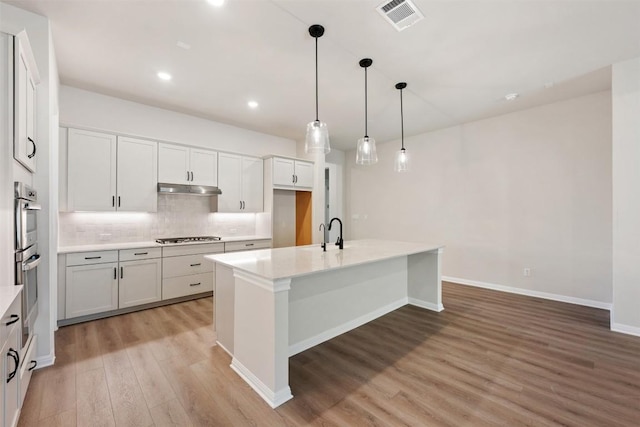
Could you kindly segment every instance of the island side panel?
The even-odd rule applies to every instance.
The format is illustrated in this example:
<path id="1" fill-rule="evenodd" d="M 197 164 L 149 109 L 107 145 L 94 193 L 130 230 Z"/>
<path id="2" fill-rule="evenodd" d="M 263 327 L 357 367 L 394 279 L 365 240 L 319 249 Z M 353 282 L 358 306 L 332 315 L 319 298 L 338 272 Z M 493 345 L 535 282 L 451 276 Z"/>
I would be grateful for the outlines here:
<path id="1" fill-rule="evenodd" d="M 215 275 L 215 282 L 214 300 L 215 304 L 214 319 L 214 325 L 217 335 L 217 343 L 231 355 L 233 355 L 234 347 L 233 343 L 234 337 L 234 311 L 235 291 L 233 269 L 220 263 L 216 263 L 216 268 L 213 274 Z"/>
<path id="2" fill-rule="evenodd" d="M 364 324 L 407 304 L 407 261 L 405 256 L 351 267 L 317 273 L 292 279 L 289 295 L 289 354 L 293 355 L 305 350 Z"/>
<path id="3" fill-rule="evenodd" d="M 235 285 L 233 358 L 231 366 L 271 407 L 275 408 L 293 397 L 288 382 L 289 367 L 288 362 L 288 292 L 291 279 L 284 279 L 271 281 L 245 272 L 234 269 Z"/>
<path id="4" fill-rule="evenodd" d="M 408 299 L 410 304 L 438 312 L 444 310 L 442 302 L 441 265 L 441 256 L 443 249 L 441 248 L 436 250 L 409 255 L 407 258 L 408 276 Z"/>

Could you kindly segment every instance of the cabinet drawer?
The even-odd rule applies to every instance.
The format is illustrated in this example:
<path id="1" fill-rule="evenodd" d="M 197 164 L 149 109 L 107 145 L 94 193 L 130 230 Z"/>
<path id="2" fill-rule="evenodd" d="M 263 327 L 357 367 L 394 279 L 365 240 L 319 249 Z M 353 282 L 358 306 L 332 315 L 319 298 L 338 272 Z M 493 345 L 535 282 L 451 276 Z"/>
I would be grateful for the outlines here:
<path id="1" fill-rule="evenodd" d="M 160 258 L 162 255 L 162 249 L 158 247 L 156 248 L 144 248 L 121 250 L 119 252 L 119 261 L 132 261 L 144 259 Z"/>
<path id="2" fill-rule="evenodd" d="M 186 276 L 163 279 L 162 299 L 165 300 L 184 296 L 213 291 L 213 272 Z"/>
<path id="3" fill-rule="evenodd" d="M 88 265 L 91 264 L 107 263 L 118 262 L 118 251 L 114 250 L 112 251 L 97 251 L 89 252 L 73 253 L 67 254 L 66 259 L 66 266 Z"/>
<path id="4" fill-rule="evenodd" d="M 187 255 L 207 254 L 220 253 L 224 252 L 224 243 L 209 243 L 207 244 L 179 245 L 177 246 L 163 247 L 162 249 L 162 253 L 164 257 L 169 257 Z"/>
<path id="5" fill-rule="evenodd" d="M 21 319 L 21 308 L 22 292 L 15 297 L 15 298 L 2 318 L 2 322 L 0 326 L 0 347 L 4 344 L 7 338 L 13 330 L 15 328 L 21 327 L 22 324 Z M 2 366 L 0 362 L 0 367 Z M 2 386 L 0 383 L 0 387 Z"/>
<path id="6" fill-rule="evenodd" d="M 197 255 L 189 255 L 164 258 L 163 261 L 162 271 L 163 271 L 162 277 L 166 278 L 205 273 L 212 273 L 213 271 L 214 263 L 204 259 L 204 255 L 201 254 Z"/>
<path id="7" fill-rule="evenodd" d="M 36 356 L 37 340 L 37 335 L 34 335 L 24 358 L 21 362 L 20 375 L 20 394 L 21 392 L 19 407 L 23 404 L 33 371 L 36 368 L 37 364 L 35 360 Z"/>
<path id="8" fill-rule="evenodd" d="M 253 240 L 251 241 L 245 241 L 231 242 L 225 243 L 225 252 L 230 252 L 252 250 L 271 248 L 272 240 Z"/>

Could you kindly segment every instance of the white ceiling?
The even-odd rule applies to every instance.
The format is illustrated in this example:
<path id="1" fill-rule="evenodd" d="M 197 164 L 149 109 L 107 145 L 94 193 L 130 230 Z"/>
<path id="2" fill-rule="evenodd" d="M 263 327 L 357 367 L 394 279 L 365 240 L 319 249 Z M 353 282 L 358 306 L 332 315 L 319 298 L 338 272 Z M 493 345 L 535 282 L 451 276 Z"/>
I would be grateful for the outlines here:
<path id="1" fill-rule="evenodd" d="M 356 139 L 364 135 L 364 73 L 357 63 L 366 56 L 374 60 L 369 72 L 369 135 L 381 142 L 400 138 L 399 93 L 393 86 L 401 80 L 409 83 L 404 95 L 406 136 L 610 88 L 610 64 L 640 56 L 640 1 L 555 1 L 551 0 L 459 1 L 413 0 L 426 19 L 399 33 L 375 11 L 381 0 L 228 0 L 222 8 L 215 8 L 203 0 L 11 0 L 6 2 L 50 18 L 61 83 L 297 140 L 303 139 L 306 123 L 314 119 L 314 41 L 306 29 L 312 24 L 322 24 L 327 30 L 319 41 L 320 119 L 328 123 L 333 147 L 354 149 Z M 155 75 L 160 69 L 173 74 L 172 82 L 161 82 Z M 504 95 L 515 91 L 522 95 L 516 101 L 506 102 Z M 248 110 L 246 102 L 253 98 L 261 104 L 257 110 Z M 177 46 L 178 40 L 192 46 L 188 51 Z"/>

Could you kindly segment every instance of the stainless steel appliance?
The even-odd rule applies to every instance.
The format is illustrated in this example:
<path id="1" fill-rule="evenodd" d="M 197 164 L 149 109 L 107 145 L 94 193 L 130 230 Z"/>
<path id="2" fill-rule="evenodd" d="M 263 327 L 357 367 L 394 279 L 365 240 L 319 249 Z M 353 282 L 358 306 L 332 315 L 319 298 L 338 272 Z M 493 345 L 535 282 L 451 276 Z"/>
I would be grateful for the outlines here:
<path id="1" fill-rule="evenodd" d="M 174 244 L 196 242 L 205 242 L 220 241 L 222 237 L 214 236 L 197 236 L 193 237 L 182 237 L 168 238 L 156 239 L 156 242 L 162 244 Z"/>
<path id="2" fill-rule="evenodd" d="M 37 268 L 41 260 L 37 244 L 37 212 L 41 209 L 37 202 L 37 192 L 32 188 L 22 183 L 15 182 L 15 230 L 16 234 L 15 245 L 15 279 L 16 285 L 23 285 L 22 306 L 22 356 L 26 354 L 33 332 L 33 328 L 38 312 L 37 304 L 38 296 Z"/>

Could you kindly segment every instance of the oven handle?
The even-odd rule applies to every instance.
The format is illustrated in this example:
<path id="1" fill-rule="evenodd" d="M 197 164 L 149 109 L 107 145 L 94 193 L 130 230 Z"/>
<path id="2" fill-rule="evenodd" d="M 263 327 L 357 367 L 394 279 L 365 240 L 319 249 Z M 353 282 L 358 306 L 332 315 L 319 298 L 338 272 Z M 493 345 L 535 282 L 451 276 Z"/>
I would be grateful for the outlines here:
<path id="1" fill-rule="evenodd" d="M 41 210 L 41 205 L 36 203 L 25 203 L 23 207 L 24 210 Z"/>
<path id="2" fill-rule="evenodd" d="M 37 254 L 30 258 L 30 261 L 26 262 L 23 263 L 22 267 L 22 271 L 28 271 L 33 269 L 37 267 L 41 261 L 41 255 Z"/>

